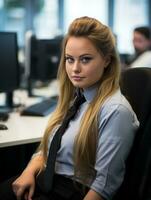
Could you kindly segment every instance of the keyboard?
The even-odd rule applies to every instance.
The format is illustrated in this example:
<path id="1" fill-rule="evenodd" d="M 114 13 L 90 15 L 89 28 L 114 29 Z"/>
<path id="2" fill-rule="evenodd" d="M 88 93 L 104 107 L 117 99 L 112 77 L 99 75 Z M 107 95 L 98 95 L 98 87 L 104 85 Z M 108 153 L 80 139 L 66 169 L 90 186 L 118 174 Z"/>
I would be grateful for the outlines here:
<path id="1" fill-rule="evenodd" d="M 37 103 L 25 108 L 25 109 L 21 111 L 20 115 L 25 116 L 46 116 L 50 114 L 52 112 L 53 112 L 56 106 L 57 102 L 57 97 L 52 97 L 48 98 L 42 101 Z"/>

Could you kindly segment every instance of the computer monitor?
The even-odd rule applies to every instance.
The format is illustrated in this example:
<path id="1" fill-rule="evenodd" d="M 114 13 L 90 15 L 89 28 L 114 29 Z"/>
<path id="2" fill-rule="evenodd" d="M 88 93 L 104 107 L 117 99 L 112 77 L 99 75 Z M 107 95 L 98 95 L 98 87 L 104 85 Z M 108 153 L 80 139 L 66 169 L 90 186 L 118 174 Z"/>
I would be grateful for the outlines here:
<path id="1" fill-rule="evenodd" d="M 14 105 L 13 100 L 13 92 L 14 90 L 19 88 L 20 82 L 20 71 L 18 61 L 18 56 L 17 58 L 18 53 L 17 38 L 17 33 L 15 32 L 0 32 L 0 92 L 2 92 L 6 94 L 6 99 L 3 106 L 2 104 L 0 110 L 4 106 L 7 108 L 13 108 Z"/>
<path id="2" fill-rule="evenodd" d="M 29 60 L 30 58 L 29 65 L 29 71 L 28 86 L 28 90 L 29 96 L 34 96 L 32 93 L 33 84 L 35 81 L 48 82 L 57 77 L 58 66 L 59 64 L 61 52 L 61 48 L 62 38 L 46 39 L 38 39 L 34 36 L 36 35 L 32 35 L 30 39 L 30 47 L 29 45 L 30 50 L 28 54 L 29 55 L 30 53 Z"/>

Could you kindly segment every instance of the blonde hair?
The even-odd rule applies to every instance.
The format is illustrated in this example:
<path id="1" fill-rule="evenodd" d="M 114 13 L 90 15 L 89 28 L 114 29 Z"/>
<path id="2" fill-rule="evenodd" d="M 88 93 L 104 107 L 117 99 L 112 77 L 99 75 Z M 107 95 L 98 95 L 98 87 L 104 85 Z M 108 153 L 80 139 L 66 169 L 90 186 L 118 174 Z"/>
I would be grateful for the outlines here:
<path id="1" fill-rule="evenodd" d="M 120 73 L 119 58 L 116 49 L 115 44 L 115 40 L 113 35 L 109 28 L 97 20 L 93 18 L 87 17 L 82 17 L 76 19 L 72 22 L 70 26 L 67 34 L 64 39 L 62 47 L 62 53 L 58 73 L 58 77 L 60 85 L 60 94 L 57 106 L 55 110 L 50 119 L 43 138 L 39 148 L 43 151 L 44 155 L 44 159 L 46 163 L 47 157 L 48 143 L 49 137 L 52 133 L 55 127 L 60 124 L 68 109 L 70 103 L 74 97 L 75 88 L 70 81 L 67 75 L 65 68 L 65 50 L 68 39 L 72 36 L 77 37 L 84 37 L 90 40 L 92 43 L 100 53 L 102 55 L 109 58 L 109 62 L 107 67 L 105 68 L 103 76 L 100 81 L 98 88 L 97 94 L 93 100 L 88 107 L 80 125 L 79 132 L 75 140 L 73 156 L 74 162 L 75 176 L 81 179 L 82 182 L 87 182 L 87 178 L 91 175 L 93 175 L 94 169 L 93 171 L 96 158 L 96 152 L 98 132 L 98 120 L 100 109 L 104 101 L 111 95 L 119 88 L 119 79 Z"/>

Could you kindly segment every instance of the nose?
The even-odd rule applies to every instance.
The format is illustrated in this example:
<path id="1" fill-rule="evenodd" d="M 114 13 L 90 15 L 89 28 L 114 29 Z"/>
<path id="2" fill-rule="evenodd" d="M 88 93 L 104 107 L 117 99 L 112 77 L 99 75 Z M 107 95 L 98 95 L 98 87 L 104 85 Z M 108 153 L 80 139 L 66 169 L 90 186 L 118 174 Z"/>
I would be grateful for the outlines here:
<path id="1" fill-rule="evenodd" d="M 73 65 L 73 68 L 72 68 L 75 73 L 79 73 L 81 70 L 81 66 L 78 60 L 76 60 Z"/>

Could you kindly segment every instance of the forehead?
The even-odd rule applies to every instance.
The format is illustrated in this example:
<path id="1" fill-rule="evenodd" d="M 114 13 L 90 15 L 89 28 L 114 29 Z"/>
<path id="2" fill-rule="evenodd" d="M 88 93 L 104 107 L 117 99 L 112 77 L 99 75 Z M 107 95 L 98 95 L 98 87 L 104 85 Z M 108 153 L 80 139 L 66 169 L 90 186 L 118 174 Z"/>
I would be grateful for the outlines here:
<path id="1" fill-rule="evenodd" d="M 134 39 L 147 40 L 147 39 L 142 33 L 135 31 L 134 34 Z"/>
<path id="2" fill-rule="evenodd" d="M 98 53 L 97 49 L 96 48 L 92 42 L 87 38 L 83 37 L 70 37 L 67 42 L 65 49 L 65 53 L 68 54 L 75 54 L 73 53 L 82 54 L 80 53 L 85 54 L 91 54 Z"/>

